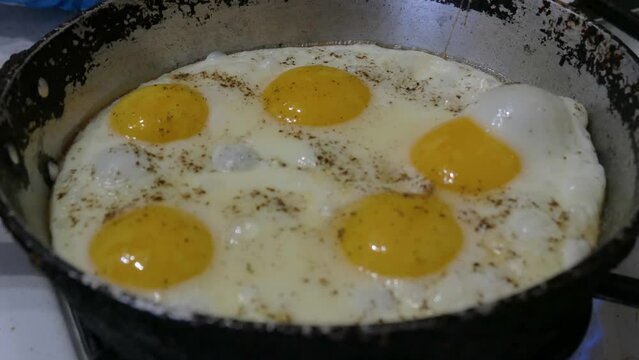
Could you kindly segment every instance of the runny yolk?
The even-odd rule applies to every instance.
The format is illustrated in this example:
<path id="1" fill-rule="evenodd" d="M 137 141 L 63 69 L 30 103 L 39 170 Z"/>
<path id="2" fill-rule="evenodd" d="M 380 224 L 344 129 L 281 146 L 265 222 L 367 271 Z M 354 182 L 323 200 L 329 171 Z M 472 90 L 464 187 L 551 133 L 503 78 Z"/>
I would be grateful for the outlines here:
<path id="1" fill-rule="evenodd" d="M 500 187 L 513 179 L 521 170 L 521 162 L 519 156 L 512 148 L 477 125 L 472 119 L 465 117 L 460 117 L 437 127 L 424 135 L 411 149 L 411 160 L 416 169 L 424 176 L 443 188 L 460 193 L 475 194 Z"/>
<path id="2" fill-rule="evenodd" d="M 156 144 L 165 143 L 188 138 L 194 136 L 203 129 L 207 121 L 209 109 L 205 98 L 197 91 L 181 84 L 162 84 L 143 87 L 132 92 L 122 98 L 113 108 L 110 115 L 110 125 L 115 132 L 128 138 Z"/>
<path id="3" fill-rule="evenodd" d="M 309 126 L 330 126 L 348 121 L 359 115 L 368 105 L 371 96 L 368 88 L 361 79 L 345 71 L 331 67 L 319 65 L 311 65 L 294 68 L 283 73 L 270 83 L 263 93 L 262 98 L 264 109 L 275 118 L 282 122 Z"/>
<path id="4" fill-rule="evenodd" d="M 99 276 L 121 286 L 143 289 L 152 289 L 165 288 L 189 279 L 203 272 L 210 264 L 213 254 L 213 240 L 205 225 L 192 215 L 180 210 L 162 205 L 149 205 L 118 216 L 106 222 L 93 238 L 90 244 L 89 255 Z"/>
<path id="5" fill-rule="evenodd" d="M 352 264 L 370 272 L 389 277 L 416 277 L 433 273 L 442 269 L 457 256 L 462 246 L 463 240 L 462 230 L 455 219 L 449 206 L 435 196 L 413 195 L 394 193 L 379 193 L 362 199 L 348 207 L 337 219 L 337 235 L 342 249 Z"/>

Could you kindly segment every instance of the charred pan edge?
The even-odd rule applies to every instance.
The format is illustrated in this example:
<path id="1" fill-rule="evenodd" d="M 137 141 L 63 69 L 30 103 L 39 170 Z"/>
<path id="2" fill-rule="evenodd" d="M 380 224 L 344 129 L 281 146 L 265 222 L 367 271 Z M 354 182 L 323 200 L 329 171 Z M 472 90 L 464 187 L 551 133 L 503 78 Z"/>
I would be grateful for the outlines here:
<path id="1" fill-rule="evenodd" d="M 576 69 L 580 72 L 584 70 L 595 78 L 599 84 L 606 87 L 611 105 L 610 111 L 617 111 L 629 128 L 635 131 L 639 124 L 639 66 L 639 58 L 616 38 L 597 25 L 572 11 L 565 15 L 550 16 L 556 11 L 550 1 L 544 0 L 539 15 L 550 17 L 543 23 L 548 26 L 540 30 L 542 34 L 540 39 L 542 43 L 552 41 L 557 48 L 561 66 L 567 65 Z M 625 69 L 625 74 L 632 73 L 636 75 L 635 79 L 629 79 L 624 73 Z"/>
<path id="2" fill-rule="evenodd" d="M 507 0 L 436 0 L 436 2 L 444 4 L 451 4 L 465 11 L 472 10 L 494 17 L 504 21 L 511 22 L 519 10 L 524 8 L 524 4 L 519 1 Z"/>
<path id="3" fill-rule="evenodd" d="M 34 121 L 37 128 L 50 119 L 60 117 L 64 110 L 64 103 L 66 96 L 65 88 L 69 85 L 82 85 L 86 80 L 86 74 L 97 65 L 92 62 L 95 53 L 112 42 L 126 38 L 134 31 L 140 28 L 148 28 L 161 21 L 162 7 L 146 7 L 141 4 L 117 4 L 108 2 L 88 12 L 100 13 L 100 16 L 81 16 L 64 25 L 56 31 L 38 42 L 24 55 L 11 58 L 3 69 L 4 80 L 0 80 L 5 93 L 0 94 L 0 106 L 4 109 L 12 109 L 11 120 L 4 112 L 0 121 Z M 15 129 L 24 129 L 22 134 L 0 134 L 0 140 L 7 141 L 9 136 L 17 147 L 24 148 L 29 140 L 29 128 L 15 125 Z M 46 81 L 49 87 L 49 96 L 41 98 L 37 91 L 37 85 L 41 74 L 46 74 Z M 23 63 L 30 62 L 29 67 L 40 71 L 25 73 L 22 69 Z M 74 31 L 62 31 L 69 27 L 73 27 Z M 55 35 L 55 42 L 49 40 Z M 110 21 L 101 21 L 104 17 Z M 10 87 L 12 93 L 6 93 Z M 25 99 L 35 100 L 25 102 Z"/>
<path id="4" fill-rule="evenodd" d="M 67 85 L 79 86 L 85 83 L 87 74 L 94 67 L 99 65 L 93 62 L 94 56 L 102 47 L 127 37 L 134 31 L 140 28 L 149 28 L 162 20 L 161 15 L 163 8 L 149 4 L 136 4 L 107 2 L 64 24 L 36 43 L 29 50 L 11 57 L 0 71 L 0 126 L 11 131 L 0 131 L 0 144 L 11 144 L 22 152 L 28 144 L 31 130 L 42 126 L 48 121 L 63 115 Z M 14 188 L 26 188 L 29 183 L 28 174 L 23 161 L 11 167 Z M 38 94 L 38 86 L 41 76 L 48 86 L 48 96 L 43 97 Z M 17 122 L 29 122 L 31 126 L 26 126 Z M 25 63 L 30 70 L 25 72 Z M 104 17 L 110 21 L 101 21 Z"/>

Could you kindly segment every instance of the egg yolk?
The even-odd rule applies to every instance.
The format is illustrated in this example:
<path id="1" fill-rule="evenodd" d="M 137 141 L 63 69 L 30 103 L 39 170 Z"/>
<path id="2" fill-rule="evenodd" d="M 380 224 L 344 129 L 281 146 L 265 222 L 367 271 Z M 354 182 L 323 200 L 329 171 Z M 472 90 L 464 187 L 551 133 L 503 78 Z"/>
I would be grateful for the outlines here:
<path id="1" fill-rule="evenodd" d="M 197 91 L 181 84 L 161 84 L 144 87 L 136 90 L 123 97 L 113 108 L 110 117 L 110 125 L 115 132 L 128 138 L 158 144 L 189 138 L 200 132 L 206 124 L 209 109 L 205 98 Z"/>
<path id="2" fill-rule="evenodd" d="M 213 255 L 213 242 L 212 237 L 204 225 L 192 215 L 179 210 L 161 205 L 149 205 L 118 216 L 106 222 L 93 238 L 90 246 L 89 253 L 98 275 L 118 285 L 144 289 L 152 289 L 165 288 L 189 279 L 201 273 L 208 267 Z"/>
<path id="3" fill-rule="evenodd" d="M 395 193 L 381 193 L 364 198 L 348 207 L 338 219 L 337 235 L 342 249 L 351 263 L 361 268 L 380 275 L 392 277 L 416 277 L 433 273 L 440 270 L 456 257 L 462 247 L 463 239 L 462 230 L 455 219 L 449 206 L 435 196 L 411 195 Z"/>
<path id="4" fill-rule="evenodd" d="M 517 153 L 506 144 L 480 127 L 471 118 L 461 117 L 437 127 L 426 134 L 412 147 L 411 154 L 412 163 L 421 174 L 443 188 L 460 193 L 474 194 L 499 187 L 511 181 L 521 171 L 521 162 Z"/>
<path id="5" fill-rule="evenodd" d="M 345 71 L 331 67 L 319 65 L 311 65 L 291 69 L 281 74 L 269 84 L 263 94 L 262 99 L 265 110 L 278 120 L 283 122 L 309 126 L 330 126 L 348 121 L 359 115 L 368 105 L 371 96 L 368 87 L 357 77 Z"/>

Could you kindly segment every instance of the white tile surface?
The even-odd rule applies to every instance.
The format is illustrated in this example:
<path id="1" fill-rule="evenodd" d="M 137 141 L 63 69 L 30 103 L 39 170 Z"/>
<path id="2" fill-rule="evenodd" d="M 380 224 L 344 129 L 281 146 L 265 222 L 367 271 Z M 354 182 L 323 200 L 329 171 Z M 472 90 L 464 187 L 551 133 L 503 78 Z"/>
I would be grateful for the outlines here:
<path id="1" fill-rule="evenodd" d="M 39 275 L 22 275 L 20 276 L 0 276 L 0 359 L 13 360 L 69 360 L 76 358 L 65 322 L 59 310 L 57 301 L 48 282 Z"/>

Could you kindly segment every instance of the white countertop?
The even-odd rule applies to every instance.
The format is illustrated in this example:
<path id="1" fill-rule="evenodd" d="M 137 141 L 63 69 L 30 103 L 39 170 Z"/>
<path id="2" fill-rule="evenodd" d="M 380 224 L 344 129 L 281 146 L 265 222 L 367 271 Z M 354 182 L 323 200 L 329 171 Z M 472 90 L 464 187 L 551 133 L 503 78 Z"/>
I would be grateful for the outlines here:
<path id="1" fill-rule="evenodd" d="M 77 358 L 63 317 L 51 285 L 29 263 L 25 255 L 0 224 L 0 360 L 72 360 Z M 574 359 L 613 360 L 639 360 L 639 318 L 639 310 L 608 303 L 595 301 L 595 306 L 599 308 L 598 315 L 592 318 L 592 325 L 599 324 L 603 330 L 602 340 L 592 348 L 583 345 L 581 353 L 575 354 Z M 0 4 L 0 64 L 7 60 L 10 54 L 27 48 L 50 30 L 75 14 L 61 11 L 19 8 Z M 639 277 L 639 245 L 630 257 L 618 268 L 619 272 Z M 639 43 L 620 32 L 619 36 L 639 53 Z M 591 326 L 591 331 L 598 327 Z"/>

